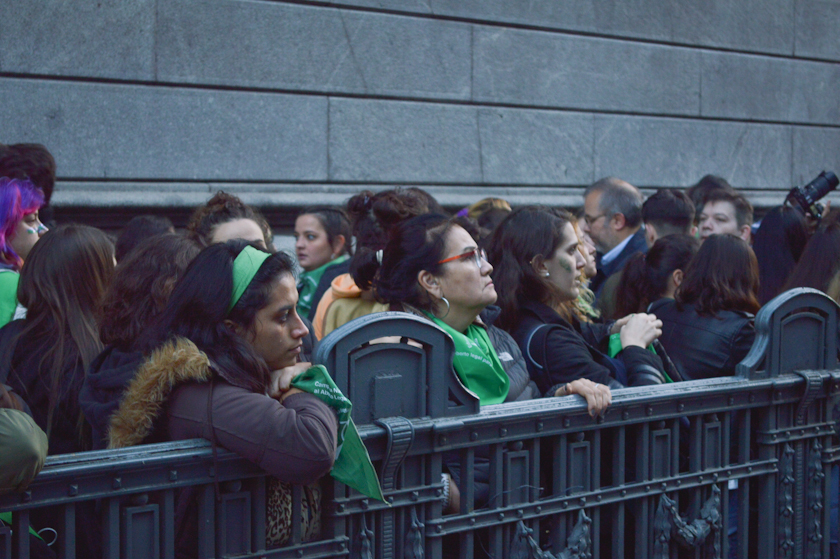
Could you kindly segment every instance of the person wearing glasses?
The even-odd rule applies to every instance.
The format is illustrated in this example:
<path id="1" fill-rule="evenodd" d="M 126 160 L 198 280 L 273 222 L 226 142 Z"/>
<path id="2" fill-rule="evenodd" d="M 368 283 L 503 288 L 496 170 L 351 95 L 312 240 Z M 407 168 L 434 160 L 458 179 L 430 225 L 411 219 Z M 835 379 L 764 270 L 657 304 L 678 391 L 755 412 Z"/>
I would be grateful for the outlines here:
<path id="1" fill-rule="evenodd" d="M 491 276 L 493 269 L 469 230 L 475 228 L 464 218 L 450 218 L 437 214 L 425 214 L 402 222 L 392 230 L 382 256 L 381 265 L 372 280 L 373 287 L 379 299 L 390 304 L 391 309 L 412 312 L 434 323 L 452 336 L 455 345 L 454 370 L 463 384 L 478 396 L 482 405 L 494 404 L 538 395 L 528 376 L 523 357 L 516 344 L 506 332 L 491 325 L 500 311 L 493 305 L 498 297 Z M 592 416 L 602 413 L 611 402 L 610 389 L 587 380 L 581 380 L 567 384 L 561 394 L 579 394 L 585 398 Z M 487 463 L 478 456 L 475 472 L 477 507 L 487 502 Z M 445 460 L 455 485 L 451 494 L 455 496 L 460 480 L 458 460 Z M 457 498 L 452 498 L 449 510 L 457 510 Z"/>
<path id="2" fill-rule="evenodd" d="M 633 185 L 611 176 L 595 182 L 584 191 L 583 231 L 591 238 L 597 249 L 597 274 L 589 286 L 600 300 L 607 279 L 621 270 L 626 262 L 636 253 L 647 251 L 645 232 L 642 226 L 642 214 L 643 196 Z"/>

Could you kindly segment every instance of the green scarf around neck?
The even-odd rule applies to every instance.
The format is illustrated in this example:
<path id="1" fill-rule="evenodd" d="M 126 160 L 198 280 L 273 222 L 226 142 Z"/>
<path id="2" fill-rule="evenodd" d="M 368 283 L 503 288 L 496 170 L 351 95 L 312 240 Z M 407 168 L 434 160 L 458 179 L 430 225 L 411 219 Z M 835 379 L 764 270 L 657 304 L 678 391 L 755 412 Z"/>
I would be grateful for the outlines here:
<path id="1" fill-rule="evenodd" d="M 327 268 L 346 261 L 349 257 L 345 254 L 330 261 L 320 267 L 308 272 L 301 272 L 298 283 L 299 300 L 297 306 L 297 311 L 300 316 L 308 316 L 313 304 L 312 299 L 319 283 Z"/>
<path id="2" fill-rule="evenodd" d="M 464 333 L 458 332 L 441 320 L 429 313 L 425 313 L 432 321 L 450 335 L 454 341 L 455 351 L 453 362 L 454 369 L 465 386 L 479 397 L 481 405 L 494 404 L 504 402 L 509 392 L 509 378 L 502 365 L 485 329 L 478 324 L 471 324 Z"/>

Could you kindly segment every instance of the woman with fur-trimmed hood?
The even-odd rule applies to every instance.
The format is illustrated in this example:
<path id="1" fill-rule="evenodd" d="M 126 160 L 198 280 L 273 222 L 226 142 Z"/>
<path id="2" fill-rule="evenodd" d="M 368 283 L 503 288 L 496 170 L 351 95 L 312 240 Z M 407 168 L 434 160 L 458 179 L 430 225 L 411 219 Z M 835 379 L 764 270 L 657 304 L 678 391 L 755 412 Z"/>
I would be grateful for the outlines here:
<path id="1" fill-rule="evenodd" d="M 165 310 L 138 341 L 138 346 L 148 357 L 129 386 L 117 412 L 112 416 L 109 433 L 109 448 L 117 448 L 141 444 L 203 437 L 253 462 L 281 482 L 307 485 L 331 471 L 336 452 L 337 420 L 335 412 L 315 396 L 288 386 L 292 378 L 309 367 L 309 363 L 296 363 L 307 329 L 296 312 L 297 294 L 291 259 L 283 253 L 268 254 L 241 240 L 209 246 L 196 257 L 174 289 Z M 179 555 L 193 555 L 196 542 L 190 511 L 185 518 L 175 519 Z"/>

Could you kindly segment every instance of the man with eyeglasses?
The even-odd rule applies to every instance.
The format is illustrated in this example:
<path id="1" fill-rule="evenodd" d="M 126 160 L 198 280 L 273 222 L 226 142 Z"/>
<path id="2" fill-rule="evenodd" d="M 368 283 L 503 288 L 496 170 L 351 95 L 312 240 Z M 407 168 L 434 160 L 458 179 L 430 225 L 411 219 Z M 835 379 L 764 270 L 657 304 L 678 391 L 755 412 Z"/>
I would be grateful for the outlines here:
<path id="1" fill-rule="evenodd" d="M 600 299 L 614 295 L 605 291 L 613 292 L 617 286 L 617 277 L 608 282 L 608 278 L 620 272 L 631 256 L 639 252 L 647 252 L 647 245 L 645 239 L 641 211 L 644 198 L 637 188 L 622 180 L 611 176 L 600 180 L 588 187 L 584 193 L 583 231 L 590 236 L 598 251 L 596 258 L 598 271 L 596 277 L 591 280 L 590 287 Z"/>

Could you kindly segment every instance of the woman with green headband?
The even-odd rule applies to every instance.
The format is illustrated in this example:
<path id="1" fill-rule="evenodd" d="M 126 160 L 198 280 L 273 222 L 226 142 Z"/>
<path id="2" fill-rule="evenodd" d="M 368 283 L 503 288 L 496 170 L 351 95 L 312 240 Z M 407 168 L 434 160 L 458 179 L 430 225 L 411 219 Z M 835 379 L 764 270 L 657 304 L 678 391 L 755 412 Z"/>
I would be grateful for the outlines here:
<path id="1" fill-rule="evenodd" d="M 498 316 L 498 309 L 492 306 L 497 296 L 490 274 L 493 269 L 467 228 L 474 229 L 466 220 L 452 219 L 436 214 L 427 214 L 410 219 L 395 227 L 383 252 L 381 265 L 372 282 L 378 298 L 391 304 L 391 310 L 404 310 L 418 314 L 435 323 L 452 337 L 455 345 L 454 368 L 461 382 L 479 398 L 482 405 L 494 404 L 539 394 L 528 382 L 528 374 L 521 352 L 507 333 L 486 323 Z M 611 402 L 609 389 L 584 379 L 567 384 L 562 394 L 578 394 L 584 397 L 593 416 L 601 413 Z M 476 456 L 476 503 L 487 502 L 487 463 Z M 454 481 L 453 496 L 459 481 L 458 459 L 446 460 Z M 450 502 L 450 510 L 456 509 L 456 499 Z M 522 375 L 529 386 L 521 384 Z"/>
<path id="2" fill-rule="evenodd" d="M 337 415 L 317 397 L 288 386 L 290 379 L 310 365 L 296 362 L 307 330 L 296 311 L 297 295 L 291 258 L 284 253 L 268 254 L 243 241 L 231 241 L 206 247 L 193 261 L 174 289 L 165 310 L 136 343 L 147 356 L 110 422 L 109 448 L 200 437 L 249 459 L 281 482 L 308 485 L 330 471 L 336 455 Z M 178 549 L 195 556 L 196 534 L 184 534 L 179 529 Z M 197 510 L 191 501 L 190 515 Z"/>

